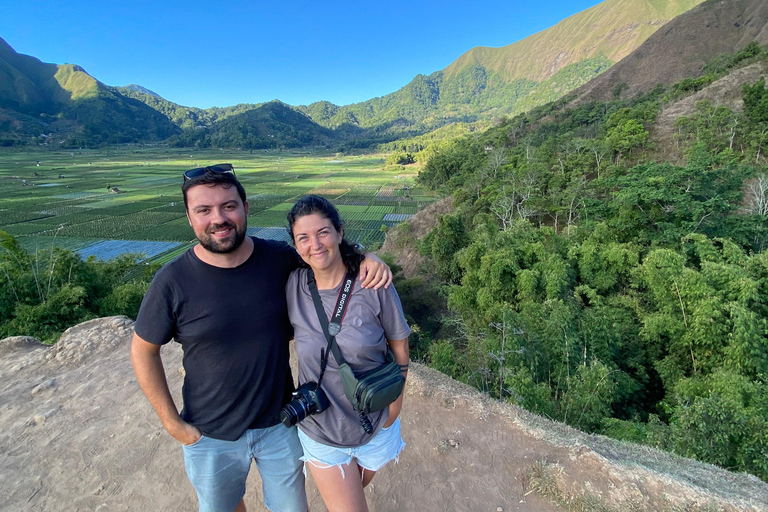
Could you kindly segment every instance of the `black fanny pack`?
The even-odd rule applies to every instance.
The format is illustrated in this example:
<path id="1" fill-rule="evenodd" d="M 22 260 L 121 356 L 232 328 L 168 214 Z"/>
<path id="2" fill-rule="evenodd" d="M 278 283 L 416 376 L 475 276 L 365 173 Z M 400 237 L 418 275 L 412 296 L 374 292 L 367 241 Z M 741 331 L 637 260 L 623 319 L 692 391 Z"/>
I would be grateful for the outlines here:
<path id="1" fill-rule="evenodd" d="M 385 363 L 379 367 L 368 371 L 355 373 L 344 359 L 335 340 L 335 335 L 339 333 L 354 284 L 355 276 L 347 274 L 341 288 L 331 321 L 327 319 L 317 288 L 313 272 L 309 269 L 307 280 L 321 326 L 328 342 L 328 349 L 323 354 L 321 365 L 321 376 L 327 363 L 328 352 L 332 352 L 338 364 L 343 388 L 354 409 L 360 413 L 360 417 L 364 430 L 369 431 L 365 423 L 371 424 L 364 416 L 372 412 L 380 411 L 396 400 L 403 391 L 405 380 L 391 350 L 388 346 Z"/>
<path id="2" fill-rule="evenodd" d="M 339 365 L 342 384 L 345 394 L 352 404 L 354 409 L 366 414 L 382 410 L 396 400 L 400 395 L 404 387 L 405 379 L 402 375 L 400 365 L 396 363 L 393 352 L 388 349 L 386 361 L 382 366 L 356 375 L 350 367 L 345 363 Z"/>

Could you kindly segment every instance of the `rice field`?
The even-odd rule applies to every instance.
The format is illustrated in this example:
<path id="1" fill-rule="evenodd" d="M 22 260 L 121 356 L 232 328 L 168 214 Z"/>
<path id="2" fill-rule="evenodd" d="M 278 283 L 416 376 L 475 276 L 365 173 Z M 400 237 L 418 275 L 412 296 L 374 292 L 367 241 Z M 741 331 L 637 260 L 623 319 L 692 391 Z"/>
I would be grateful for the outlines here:
<path id="1" fill-rule="evenodd" d="M 109 259 L 127 253 L 142 253 L 148 261 L 167 262 L 194 243 L 194 235 L 188 224 L 180 188 L 183 170 L 223 162 L 233 162 L 238 177 L 245 187 L 249 204 L 248 233 L 263 238 L 288 241 L 286 214 L 296 200 L 307 193 L 322 195 L 337 204 L 344 221 L 346 238 L 374 249 L 382 243 L 387 229 L 408 218 L 435 200 L 430 193 L 415 184 L 416 170 L 400 167 L 387 169 L 383 155 L 347 155 L 300 152 L 264 152 L 177 149 L 134 146 L 121 146 L 70 151 L 32 151 L 18 148 L 0 149 L 0 230 L 10 233 L 27 249 L 61 246 L 77 251 L 85 258 Z"/>
<path id="2" fill-rule="evenodd" d="M 76 251 L 80 256 L 85 259 L 92 257 L 102 260 L 109 260 L 114 258 L 123 254 L 141 254 L 145 259 L 153 257 L 177 247 L 182 244 L 175 242 L 140 241 L 118 240 L 106 240 L 98 242 Z"/>

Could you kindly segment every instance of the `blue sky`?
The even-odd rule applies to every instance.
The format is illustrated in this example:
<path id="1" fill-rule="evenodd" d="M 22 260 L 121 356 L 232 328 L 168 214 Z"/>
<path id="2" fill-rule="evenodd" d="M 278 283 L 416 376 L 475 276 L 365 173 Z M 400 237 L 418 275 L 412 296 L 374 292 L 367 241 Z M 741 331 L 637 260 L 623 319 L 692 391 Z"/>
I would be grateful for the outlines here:
<path id="1" fill-rule="evenodd" d="M 1 0 L 0 5 L 0 36 L 18 52 L 31 55 L 45 62 L 79 64 L 91 75 L 109 85 L 140 84 L 179 104 L 204 108 L 279 99 L 295 106 L 325 99 L 341 106 L 394 92 L 418 74 L 428 74 L 444 68 L 473 46 L 503 47 L 524 38 L 600 2 L 596 0 L 553 0 L 543 3 L 519 0 L 429 1 L 346 2 L 323 2 L 307 0 L 241 1 L 106 1 Z"/>

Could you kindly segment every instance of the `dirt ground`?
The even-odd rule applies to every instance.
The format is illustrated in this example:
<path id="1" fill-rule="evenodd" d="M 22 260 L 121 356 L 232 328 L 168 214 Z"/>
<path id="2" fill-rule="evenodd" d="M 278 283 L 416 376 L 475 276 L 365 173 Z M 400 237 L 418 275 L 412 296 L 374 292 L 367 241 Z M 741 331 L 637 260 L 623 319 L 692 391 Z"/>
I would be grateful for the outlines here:
<path id="1" fill-rule="evenodd" d="M 563 511 L 541 494 L 528 491 L 528 468 L 544 462 L 553 470 L 559 487 L 575 496 L 586 492 L 621 510 L 661 510 L 665 507 L 707 506 L 706 510 L 768 511 L 768 485 L 753 477 L 729 473 L 716 468 L 639 447 L 625 445 L 597 436 L 588 436 L 510 406 L 486 399 L 479 393 L 421 365 L 413 364 L 402 419 L 403 436 L 407 444 L 398 463 L 383 468 L 366 491 L 372 511 Z M 180 446 L 165 431 L 137 385 L 130 366 L 129 351 L 132 322 L 123 316 L 90 321 L 68 330 L 55 347 L 44 347 L 31 338 L 9 338 L 0 342 L 0 511 L 194 511 L 198 504 L 185 474 Z M 171 343 L 162 353 L 170 386 L 178 400 L 182 380 L 180 348 Z M 249 480 L 245 503 L 250 511 L 263 510 L 258 474 L 254 467 Z M 326 510 L 309 476 L 307 486 L 312 511 Z"/>

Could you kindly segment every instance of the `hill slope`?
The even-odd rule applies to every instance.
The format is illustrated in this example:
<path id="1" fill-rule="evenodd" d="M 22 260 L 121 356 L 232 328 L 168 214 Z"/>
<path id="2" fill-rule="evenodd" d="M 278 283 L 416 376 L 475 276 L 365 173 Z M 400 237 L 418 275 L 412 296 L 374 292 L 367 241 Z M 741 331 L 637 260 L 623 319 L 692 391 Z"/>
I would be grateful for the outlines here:
<path id="1" fill-rule="evenodd" d="M 130 142 L 162 140 L 179 131 L 165 116 L 141 102 L 121 95 L 116 89 L 103 84 L 91 76 L 80 66 L 70 64 L 60 65 L 43 63 L 34 57 L 16 53 L 4 40 L 0 39 L 0 139 L 9 142 L 25 142 L 43 134 L 54 133 L 60 139 L 72 144 L 91 144 L 103 142 Z"/>
<path id="2" fill-rule="evenodd" d="M 630 97 L 640 92 L 645 92 L 660 84 L 667 86 L 688 77 L 700 75 L 708 61 L 722 54 L 731 55 L 754 40 L 763 45 L 768 44 L 768 3 L 763 0 L 709 0 L 675 19 L 650 37 L 632 53 L 605 73 L 576 91 L 580 101 L 606 101 L 612 99 L 614 89 L 626 83 L 623 97 Z"/>
<path id="3" fill-rule="evenodd" d="M 476 47 L 465 53 L 444 70 L 447 79 L 457 76 L 465 69 L 477 66 L 496 73 L 507 83 L 523 78 L 539 82 L 548 79 L 565 67 L 585 59 L 602 55 L 614 62 L 618 62 L 641 44 L 647 38 L 670 20 L 692 8 L 704 0 L 670 0 L 666 1 L 634 0 L 608 0 L 576 14 L 543 31 L 530 36 L 516 43 L 500 48 Z"/>
<path id="4" fill-rule="evenodd" d="M 201 147 L 237 147 L 249 149 L 264 149 L 280 147 L 298 147 L 324 145 L 333 140 L 333 132 L 315 123 L 309 117 L 278 101 L 273 101 L 239 114 L 232 115 L 206 128 L 185 131 L 181 136 L 172 139 L 172 144 L 185 146 L 194 145 Z"/>
<path id="5" fill-rule="evenodd" d="M 324 102 L 299 107 L 318 123 L 333 128 L 354 126 L 371 129 L 375 127 L 378 134 L 410 130 L 422 133 L 453 122 L 487 121 L 501 115 L 520 112 L 556 99 L 604 72 L 615 62 L 627 55 L 668 21 L 704 0 L 607 0 L 598 5 L 569 17 L 552 27 L 515 43 L 501 48 L 476 47 L 465 53 L 445 69 L 426 76 L 419 75 L 403 88 L 391 94 L 356 104 L 340 107 Z"/>

